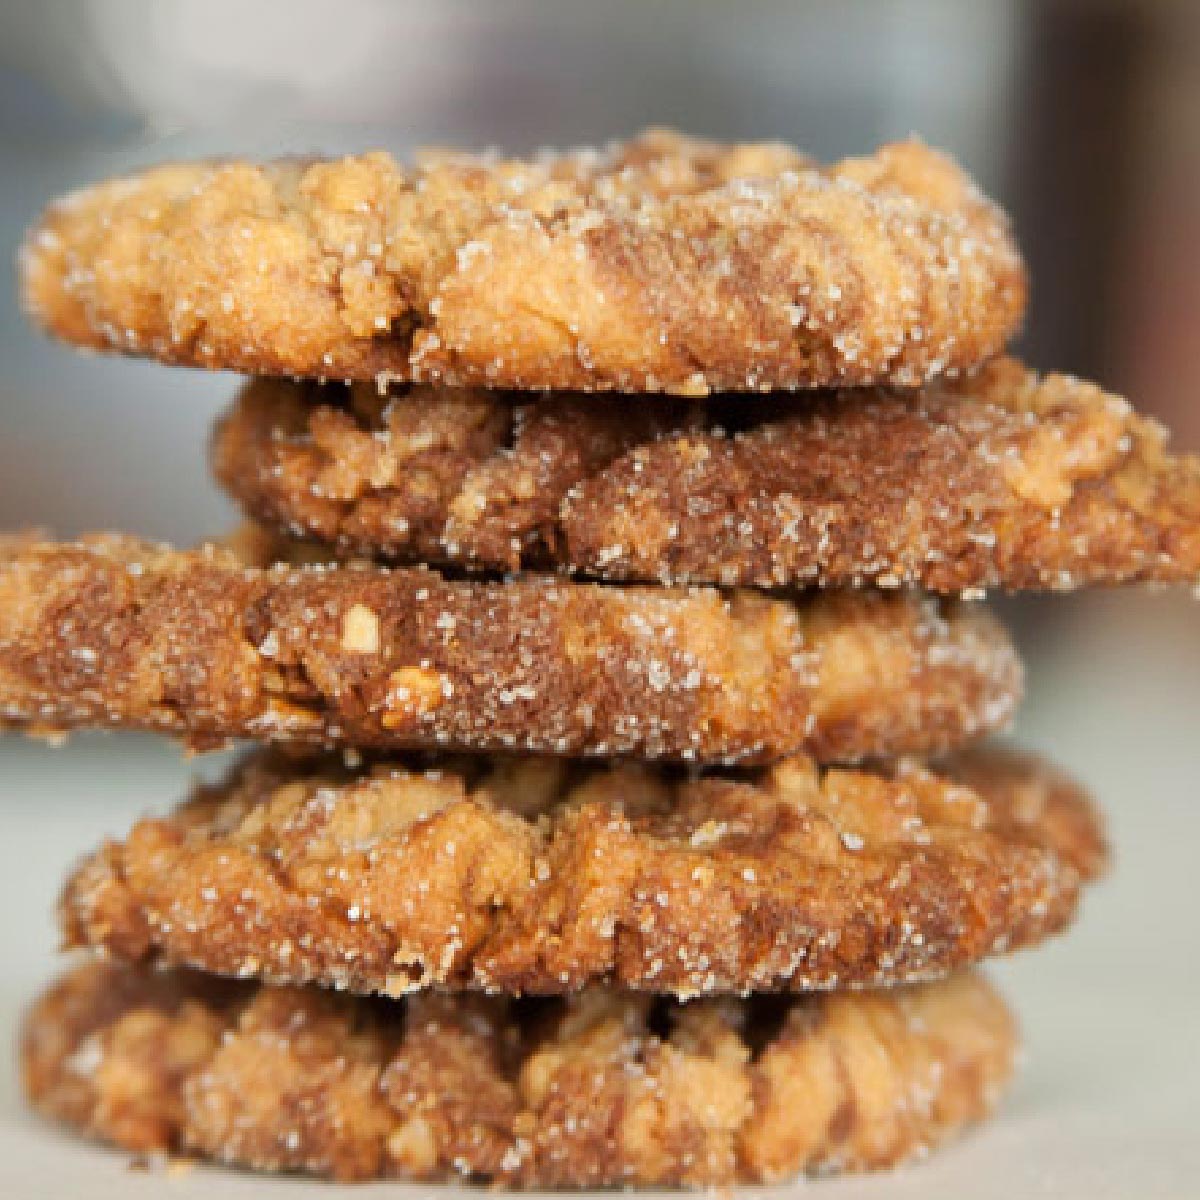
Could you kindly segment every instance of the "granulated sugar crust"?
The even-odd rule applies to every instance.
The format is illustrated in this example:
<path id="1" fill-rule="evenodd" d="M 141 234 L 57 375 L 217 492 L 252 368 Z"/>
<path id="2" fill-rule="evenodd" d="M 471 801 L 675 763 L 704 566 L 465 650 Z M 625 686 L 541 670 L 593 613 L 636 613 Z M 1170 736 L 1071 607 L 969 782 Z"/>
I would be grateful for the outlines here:
<path id="1" fill-rule="evenodd" d="M 144 728 L 179 735 L 200 749 L 238 738 L 389 748 L 449 748 L 710 761 L 766 761 L 801 750 L 826 761 L 945 749 L 1007 722 L 1020 692 L 1020 661 L 998 622 L 979 606 L 943 603 L 909 594 L 831 593 L 796 601 L 743 593 L 575 584 L 542 575 L 504 583 L 453 582 L 426 568 L 388 570 L 360 565 L 247 567 L 225 548 L 183 552 L 112 534 L 71 544 L 0 538 L 0 721 L 49 732 L 83 726 Z"/>
<path id="2" fill-rule="evenodd" d="M 88 188 L 53 204 L 30 233 L 22 257 L 24 303 L 43 327 L 74 344 L 191 365 L 310 378 L 417 381 L 537 389 L 703 392 L 783 389 L 890 382 L 908 385 L 977 365 L 1000 350 L 1020 324 L 1026 292 L 1024 269 L 1002 214 L 949 159 L 916 142 L 900 143 L 823 169 L 791 148 L 774 144 L 722 145 L 652 130 L 627 144 L 519 161 L 432 151 L 406 169 L 382 152 L 338 160 L 176 164 Z"/>
<path id="3" fill-rule="evenodd" d="M 604 983 L 674 995 L 883 986 L 937 977 L 986 956 L 1034 943 L 1071 922 L 1083 884 L 1099 872 L 1106 852 L 1097 814 L 1075 785 L 1044 764 L 991 750 L 932 770 L 909 761 L 881 771 L 820 770 L 808 759 L 792 759 L 755 774 L 693 776 L 649 766 L 585 767 L 550 758 L 392 763 L 349 769 L 330 759 L 301 762 L 262 752 L 168 817 L 141 820 L 123 842 L 109 842 L 81 864 L 66 887 L 60 909 L 65 945 L 95 947 L 134 962 L 156 958 L 217 973 L 396 995 L 431 986 L 546 994 Z"/>
<path id="4" fill-rule="evenodd" d="M 780 1181 L 803 1171 L 827 1173 L 882 1168 L 921 1154 L 992 1111 L 1012 1074 L 1017 1040 L 1013 1020 L 992 987 L 974 974 L 893 991 L 775 1000 L 710 1000 L 681 1005 L 595 989 L 553 1003 L 439 995 L 377 1003 L 318 991 L 226 984 L 201 976 L 89 962 L 67 975 L 38 1001 L 25 1022 L 21 1049 L 24 1089 L 43 1114 L 97 1138 L 139 1153 L 182 1152 L 267 1172 L 302 1172 L 345 1180 L 463 1178 L 523 1187 L 691 1186 Z"/>
<path id="5" fill-rule="evenodd" d="M 251 516 L 286 534 L 323 541 L 343 553 L 496 570 L 561 567 L 573 574 L 617 580 L 760 586 L 914 585 L 944 593 L 990 588 L 1063 590 L 1100 583 L 1193 582 L 1200 578 L 1200 458 L 1170 456 L 1162 428 L 1095 386 L 1061 375 L 1040 376 L 1010 359 L 999 359 L 973 376 L 911 392 L 877 389 L 825 394 L 803 402 L 778 397 L 666 401 L 631 408 L 620 399 L 563 394 L 541 399 L 475 389 L 337 387 L 259 380 L 249 384 L 216 430 L 213 458 L 217 476 Z"/>

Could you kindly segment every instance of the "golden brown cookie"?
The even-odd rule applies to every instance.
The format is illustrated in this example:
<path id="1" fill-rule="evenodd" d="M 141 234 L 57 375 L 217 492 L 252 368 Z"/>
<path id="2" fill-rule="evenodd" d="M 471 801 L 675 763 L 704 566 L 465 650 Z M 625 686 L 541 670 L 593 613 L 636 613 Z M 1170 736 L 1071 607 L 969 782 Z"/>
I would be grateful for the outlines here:
<path id="1" fill-rule="evenodd" d="M 336 758 L 303 762 L 262 753 L 167 817 L 141 820 L 123 842 L 109 842 L 76 869 L 59 908 L 67 947 L 95 947 L 135 962 L 157 957 L 210 972 L 395 995 L 432 985 L 520 993 L 557 993 L 601 983 L 676 995 L 891 985 L 936 977 L 995 953 L 1032 944 L 1071 922 L 1083 883 L 1098 873 L 1106 855 L 1098 815 L 1076 786 L 1044 764 L 992 751 L 933 771 L 908 761 L 886 770 L 820 770 L 808 759 L 791 759 L 754 774 L 694 776 L 648 766 L 586 767 L 546 758 L 386 763 L 348 770 Z"/>
<path id="2" fill-rule="evenodd" d="M 50 731 L 85 726 L 145 728 L 175 734 L 202 748 L 240 737 L 322 744 L 643 756 L 698 761 L 768 760 L 802 750 L 826 761 L 942 749 L 1006 722 L 1020 691 L 1020 662 L 999 624 L 984 609 L 901 594 L 831 593 L 793 601 L 745 593 L 575 584 L 544 576 L 503 583 L 455 582 L 424 568 L 388 570 L 364 565 L 248 567 L 217 546 L 186 553 L 111 534 L 71 544 L 0 538 L 0 720 Z"/>
<path id="3" fill-rule="evenodd" d="M 773 144 L 722 145 L 654 130 L 627 144 L 519 161 L 434 152 L 407 169 L 382 152 L 338 160 L 176 164 L 94 186 L 55 202 L 30 233 L 21 259 L 25 303 L 42 326 L 75 344 L 192 365 L 311 378 L 388 379 L 535 389 L 707 392 L 919 381 L 976 365 L 1000 350 L 1019 325 L 1025 302 L 1025 273 L 1003 215 L 949 159 L 916 142 L 886 146 L 872 155 L 821 168 L 791 148 Z"/>
<path id="4" fill-rule="evenodd" d="M 800 403 L 782 396 L 661 402 L 634 408 L 610 397 L 566 395 L 538 399 L 476 389 L 417 388 L 388 395 L 367 384 L 349 388 L 259 380 L 248 385 L 216 431 L 213 462 L 218 477 L 249 514 L 281 531 L 333 544 L 344 553 L 495 570 L 554 567 L 613 580 L 760 586 L 909 584 L 945 593 L 996 587 L 1054 589 L 1133 581 L 1190 582 L 1200 578 L 1200 458 L 1169 455 L 1162 428 L 1095 386 L 1061 375 L 1040 376 L 1010 359 L 999 359 L 973 376 L 912 391 L 850 390 Z"/>
<path id="5" fill-rule="evenodd" d="M 778 1181 L 803 1171 L 827 1173 L 882 1168 L 921 1154 L 992 1111 L 1012 1074 L 1017 1041 L 1013 1019 L 992 987 L 973 973 L 893 991 L 774 1000 L 706 1000 L 683 1005 L 595 989 L 553 1003 L 439 995 L 374 1002 L 322 992 L 224 983 L 184 972 L 160 973 L 91 962 L 68 974 L 36 1003 L 24 1024 L 20 1055 L 25 1091 L 42 1114 L 131 1151 L 194 1154 L 261 1171 L 305 1172 L 344 1180 L 468 1178 L 521 1187 L 691 1186 Z"/>

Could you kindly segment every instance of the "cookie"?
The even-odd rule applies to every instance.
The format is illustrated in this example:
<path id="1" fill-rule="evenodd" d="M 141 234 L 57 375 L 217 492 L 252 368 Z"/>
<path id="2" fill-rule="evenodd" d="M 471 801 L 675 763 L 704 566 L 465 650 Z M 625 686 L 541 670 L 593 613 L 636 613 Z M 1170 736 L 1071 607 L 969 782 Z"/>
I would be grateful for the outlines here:
<path id="1" fill-rule="evenodd" d="M 1095 386 L 1061 375 L 1042 376 L 1003 358 L 970 377 L 909 392 L 883 389 L 836 392 L 798 404 L 775 397 L 663 400 L 634 408 L 608 397 L 564 395 L 538 399 L 476 389 L 417 388 L 388 395 L 367 384 L 348 388 L 260 380 L 249 383 L 216 431 L 213 460 L 219 480 L 253 518 L 293 535 L 317 539 L 353 554 L 487 570 L 561 567 L 574 574 L 615 580 L 759 586 L 913 585 L 945 593 L 993 588 L 1062 590 L 1099 583 L 1192 582 L 1200 577 L 1200 458 L 1169 455 L 1162 428 Z"/>
<path id="2" fill-rule="evenodd" d="M 1083 884 L 1099 872 L 1106 852 L 1097 814 L 1076 786 L 1044 764 L 994 751 L 934 770 L 906 761 L 885 770 L 818 769 L 809 759 L 792 759 L 755 773 L 694 775 L 643 765 L 587 767 L 547 758 L 382 763 L 347 769 L 336 758 L 302 762 L 262 752 L 168 817 L 143 819 L 123 842 L 109 842 L 80 865 L 64 890 L 60 910 L 65 946 L 97 948 L 135 962 L 157 957 L 210 972 L 395 995 L 430 986 L 548 995 L 601 983 L 674 995 L 892 985 L 936 977 L 988 955 L 1035 943 L 1071 922 Z"/>
<path id="3" fill-rule="evenodd" d="M 576 584 L 544 576 L 499 583 L 453 581 L 423 567 L 391 570 L 360 565 L 247 567 L 221 547 L 182 552 L 114 535 L 70 544 L 11 538 L 0 544 L 0 721 L 49 731 L 88 726 L 143 728 L 174 734 L 203 749 L 237 737 L 370 747 L 516 750 L 573 755 L 629 755 L 703 762 L 768 760 L 802 750 L 826 761 L 942 749 L 1005 723 L 1020 693 L 1020 661 L 999 624 L 984 609 L 902 594 L 832 593 L 792 601 L 745 593 Z"/>
<path id="4" fill-rule="evenodd" d="M 911 384 L 976 365 L 999 351 L 1020 324 L 1026 297 L 1024 268 L 1003 215 L 949 159 L 915 142 L 885 146 L 872 155 L 823 167 L 780 144 L 720 145 L 653 130 L 626 144 L 517 162 L 490 155 L 426 154 L 408 169 L 381 152 L 337 160 L 175 164 L 88 188 L 54 203 L 30 232 L 20 261 L 25 305 L 45 329 L 81 346 L 254 374 L 542 389 L 708 392 L 890 383 Z"/>
<path id="5" fill-rule="evenodd" d="M 302 1172 L 344 1180 L 466 1178 L 522 1187 L 692 1186 L 779 1181 L 803 1171 L 827 1173 L 881 1168 L 922 1154 L 992 1111 L 1012 1075 L 1017 1039 L 1014 1022 L 1000 998 L 982 978 L 971 974 L 894 991 L 790 999 L 710 1000 L 682 1005 L 598 989 L 553 1002 L 429 994 L 406 1001 L 369 1001 L 307 989 L 281 989 L 90 962 L 68 974 L 38 1001 L 25 1020 L 20 1051 L 24 1086 L 34 1106 L 50 1118 L 137 1153 L 188 1153 L 265 1172 Z"/>

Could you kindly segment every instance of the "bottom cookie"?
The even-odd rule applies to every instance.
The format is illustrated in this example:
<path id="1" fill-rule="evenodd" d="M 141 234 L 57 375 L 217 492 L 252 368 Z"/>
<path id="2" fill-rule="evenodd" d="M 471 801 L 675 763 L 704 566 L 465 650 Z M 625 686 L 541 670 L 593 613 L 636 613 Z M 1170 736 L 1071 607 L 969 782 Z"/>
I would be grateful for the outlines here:
<path id="1" fill-rule="evenodd" d="M 878 1169 L 923 1152 L 991 1111 L 1012 1072 L 1017 1036 L 1008 1010 L 987 982 L 974 973 L 894 990 L 790 998 L 714 999 L 682 1004 L 596 988 L 554 1001 L 423 993 L 403 1001 L 356 999 L 313 989 L 277 988 L 94 961 L 69 972 L 36 1003 L 25 1021 L 20 1055 L 26 1092 L 41 1112 L 127 1150 L 193 1154 L 264 1171 L 301 1171 L 345 1180 L 464 1177 L 523 1187 L 684 1186 L 776 1181 L 797 1173 Z"/>

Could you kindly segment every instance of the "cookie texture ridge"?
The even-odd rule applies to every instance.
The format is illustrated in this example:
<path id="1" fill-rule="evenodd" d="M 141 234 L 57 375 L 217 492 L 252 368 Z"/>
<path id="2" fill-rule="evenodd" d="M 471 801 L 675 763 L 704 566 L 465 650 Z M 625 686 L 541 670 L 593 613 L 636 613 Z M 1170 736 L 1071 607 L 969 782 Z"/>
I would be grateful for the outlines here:
<path id="1" fill-rule="evenodd" d="M 141 1153 L 179 1152 L 267 1172 L 301 1172 L 345 1180 L 466 1178 L 520 1187 L 579 1188 L 779 1181 L 804 1171 L 827 1173 L 885 1167 L 925 1153 L 994 1109 L 1012 1074 L 1017 1038 L 1012 1017 L 990 985 L 973 974 L 891 991 L 790 999 L 708 1000 L 682 1005 L 596 989 L 553 1003 L 432 994 L 403 1001 L 369 1001 L 322 992 L 226 983 L 187 973 L 158 973 L 90 962 L 69 973 L 37 1002 L 24 1023 L 20 1057 L 25 1090 L 40 1112 L 89 1136 Z"/>
<path id="2" fill-rule="evenodd" d="M 887 145 L 873 154 L 824 167 L 778 144 L 723 145 L 653 130 L 628 143 L 522 161 L 429 151 L 410 169 L 383 152 L 337 160 L 174 164 L 87 188 L 52 204 L 29 234 L 20 260 L 25 306 L 45 329 L 82 346 L 248 373 L 335 379 L 394 379 L 450 385 L 699 393 L 891 382 L 909 385 L 976 365 L 999 351 L 1019 325 L 1025 302 L 1025 274 L 1004 216 L 948 158 L 916 142 Z"/>
<path id="3" fill-rule="evenodd" d="M 187 553 L 111 534 L 68 544 L 12 536 L 0 543 L 0 721 L 49 732 L 84 726 L 143 728 L 178 735 L 200 749 L 238 737 L 370 747 L 504 750 L 708 761 L 764 761 L 803 750 L 825 761 L 944 749 L 1006 722 L 1020 692 L 1020 661 L 1000 625 L 983 608 L 900 593 L 839 592 L 790 601 L 748 593 L 579 584 L 543 576 L 498 583 L 452 581 L 423 567 L 390 570 L 362 565 L 246 566 L 228 549 L 212 545 Z"/>
<path id="4" fill-rule="evenodd" d="M 1082 888 L 1104 865 L 1105 845 L 1097 813 L 1077 786 L 1045 764 L 992 749 L 931 769 L 910 761 L 879 770 L 819 769 L 808 759 L 790 759 L 762 771 L 697 775 L 641 765 L 589 767 L 546 758 L 377 763 L 348 769 L 335 757 L 302 762 L 262 751 L 167 817 L 142 819 L 124 841 L 108 843 L 80 865 L 65 888 L 59 911 L 66 947 L 92 947 L 131 961 L 159 959 L 220 974 L 396 995 L 431 986 L 549 995 L 600 983 L 673 995 L 894 985 L 937 977 L 987 956 L 1032 944 L 1070 923 Z"/>
<path id="5" fill-rule="evenodd" d="M 912 585 L 945 593 L 991 588 L 1064 590 L 1094 584 L 1200 580 L 1200 458 L 1169 454 L 1163 428 L 1096 386 L 1062 375 L 1041 376 L 1011 359 L 999 359 L 971 376 L 910 391 L 875 389 L 823 394 L 800 405 L 779 396 L 669 400 L 633 408 L 615 398 L 563 394 L 540 398 L 472 389 L 341 387 L 259 380 L 249 383 L 217 429 L 212 449 L 216 475 L 253 518 L 289 535 L 320 540 L 350 554 L 486 570 L 562 568 L 572 574 L 613 580 L 758 586 Z"/>

